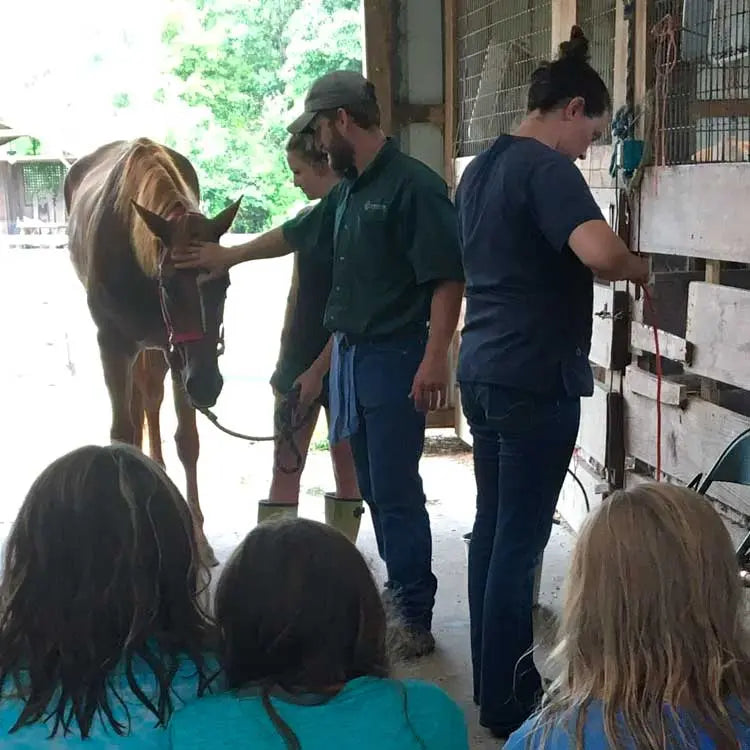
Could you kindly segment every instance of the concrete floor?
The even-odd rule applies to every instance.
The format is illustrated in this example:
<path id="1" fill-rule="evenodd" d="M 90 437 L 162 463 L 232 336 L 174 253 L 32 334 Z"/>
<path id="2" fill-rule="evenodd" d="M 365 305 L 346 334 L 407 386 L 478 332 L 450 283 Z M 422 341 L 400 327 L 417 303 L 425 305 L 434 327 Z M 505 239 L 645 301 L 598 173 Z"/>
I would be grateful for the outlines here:
<path id="1" fill-rule="evenodd" d="M 0 541 L 4 538 L 31 481 L 46 464 L 61 454 L 83 444 L 108 442 L 109 403 L 103 384 L 94 333 L 81 289 L 70 268 L 66 251 L 0 250 L 0 261 L 6 283 L 0 301 L 6 353 L 0 373 L 0 392 L 4 395 L 3 422 L 6 443 L 1 460 L 5 487 L 0 503 Z M 500 744 L 477 725 L 475 708 L 471 702 L 465 548 L 460 536 L 470 529 L 473 514 L 474 486 L 470 452 L 447 431 L 430 432 L 422 470 L 433 530 L 435 571 L 439 581 L 435 618 L 436 654 L 413 665 L 398 667 L 398 673 L 437 682 L 465 708 L 473 748 L 495 748 Z M 221 362 L 226 384 L 216 411 L 230 427 L 263 434 L 271 429 L 272 404 L 267 379 L 274 365 L 291 267 L 285 258 L 234 269 L 225 315 L 227 352 Z M 203 420 L 200 424 L 202 447 L 199 475 L 207 533 L 222 562 L 255 522 L 256 504 L 268 490 L 272 457 L 269 444 L 250 445 L 221 434 Z M 561 583 L 567 569 L 573 537 L 563 526 L 555 526 L 546 554 L 540 598 L 547 623 L 559 611 Z M 323 520 L 323 492 L 331 488 L 332 476 L 328 453 L 312 451 L 303 479 L 300 515 Z M 171 475 L 181 487 L 184 480 L 171 438 L 175 424 L 169 396 L 162 410 L 165 460 Z M 380 580 L 383 574 L 370 524 L 366 515 L 358 545 Z M 546 649 L 541 643 L 538 660 L 540 664 Z M 316 437 L 324 435 L 321 424 Z"/>

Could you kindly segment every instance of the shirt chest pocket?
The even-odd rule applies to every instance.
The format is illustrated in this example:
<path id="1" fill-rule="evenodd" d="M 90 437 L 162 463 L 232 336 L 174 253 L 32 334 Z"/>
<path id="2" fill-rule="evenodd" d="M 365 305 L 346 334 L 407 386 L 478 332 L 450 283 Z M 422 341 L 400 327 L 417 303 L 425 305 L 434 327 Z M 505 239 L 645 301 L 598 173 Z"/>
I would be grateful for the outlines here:
<path id="1" fill-rule="evenodd" d="M 382 276 L 388 270 L 383 267 L 388 265 L 393 249 L 393 223 L 390 219 L 389 205 L 384 202 L 367 201 L 359 215 L 359 228 L 355 251 L 359 266 L 364 277 L 373 280 Z"/>

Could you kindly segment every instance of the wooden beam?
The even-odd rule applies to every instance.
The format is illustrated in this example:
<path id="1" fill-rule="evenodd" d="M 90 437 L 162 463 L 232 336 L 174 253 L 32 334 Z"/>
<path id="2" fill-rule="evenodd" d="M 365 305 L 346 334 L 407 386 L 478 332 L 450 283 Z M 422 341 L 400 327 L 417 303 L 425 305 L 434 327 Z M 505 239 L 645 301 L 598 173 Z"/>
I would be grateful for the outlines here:
<path id="1" fill-rule="evenodd" d="M 552 0 L 551 13 L 552 11 L 551 32 L 551 57 L 556 57 L 559 45 L 570 38 L 571 27 L 576 24 L 577 16 L 577 0 Z"/>
<path id="2" fill-rule="evenodd" d="M 444 170 L 445 180 L 452 195 L 457 185 L 454 160 L 457 156 L 456 140 L 457 130 L 457 108 L 456 104 L 457 72 L 456 49 L 457 28 L 456 11 L 456 0 L 443 0 L 444 19 L 443 26 L 444 87 L 444 113 L 443 117 L 444 125 L 443 133 L 444 141 Z"/>
<path id="3" fill-rule="evenodd" d="M 404 127 L 410 124 L 417 123 L 428 123 L 439 126 L 444 124 L 444 105 L 401 103 L 394 103 L 393 114 L 393 124 L 394 128 Z"/>
<path id="4" fill-rule="evenodd" d="M 750 199 L 750 163 L 725 163 L 661 167 L 655 175 L 652 168 L 647 169 L 641 187 L 640 234 L 640 250 L 647 253 L 675 255 L 750 263 L 750 248 L 746 222 L 738 219 L 746 215 Z"/>
<path id="5" fill-rule="evenodd" d="M 697 398 L 691 398 L 686 409 L 667 405 L 662 408 L 662 469 L 668 476 L 687 484 L 699 473 L 704 473 L 710 469 L 728 444 L 742 432 L 750 427 L 750 418 Z M 651 399 L 635 393 L 626 388 L 626 453 L 653 467 L 656 461 L 655 404 Z M 750 514 L 750 488 L 724 483 L 713 485 L 709 494 L 735 511 L 744 515 Z"/>
<path id="6" fill-rule="evenodd" d="M 636 110 L 643 114 L 646 106 L 648 89 L 651 81 L 653 68 L 652 63 L 653 47 L 649 33 L 648 18 L 648 8 L 649 4 L 653 5 L 653 0 L 635 0 L 635 26 L 634 53 L 635 57 L 634 96 Z M 646 116 L 640 116 L 636 126 L 636 133 L 638 138 L 645 138 Z"/>
<path id="7" fill-rule="evenodd" d="M 689 287 L 686 337 L 694 347 L 693 356 L 689 370 L 693 373 L 745 389 L 750 389 L 750 295 L 750 291 L 709 283 L 693 282 Z"/>
<path id="8" fill-rule="evenodd" d="M 395 47 L 394 40 L 395 36 L 394 27 L 395 10 L 392 0 L 364 0 L 365 62 L 365 76 L 374 84 L 381 115 L 381 126 L 387 135 L 393 135 L 393 110 L 394 96 L 393 63 Z"/>
<path id="9" fill-rule="evenodd" d="M 689 115 L 691 120 L 716 117 L 750 117 L 750 99 L 720 99 L 698 100 L 690 102 L 689 107 Z"/>
<path id="10" fill-rule="evenodd" d="M 657 377 L 635 365 L 630 365 L 626 368 L 625 381 L 627 386 L 632 392 L 656 401 L 657 396 Z M 686 406 L 688 401 L 688 389 L 686 384 L 662 379 L 660 403 L 681 407 Z"/>
<path id="11" fill-rule="evenodd" d="M 660 356 L 680 363 L 689 363 L 693 353 L 691 344 L 683 338 L 674 335 L 662 330 L 658 330 Z M 632 320 L 630 342 L 632 348 L 643 352 L 656 353 L 653 329 L 649 326 Z"/>
<path id="12" fill-rule="evenodd" d="M 628 33 L 629 26 L 624 14 L 624 0 L 616 0 L 616 5 L 614 55 L 612 100 L 614 113 L 626 103 L 627 65 Z"/>

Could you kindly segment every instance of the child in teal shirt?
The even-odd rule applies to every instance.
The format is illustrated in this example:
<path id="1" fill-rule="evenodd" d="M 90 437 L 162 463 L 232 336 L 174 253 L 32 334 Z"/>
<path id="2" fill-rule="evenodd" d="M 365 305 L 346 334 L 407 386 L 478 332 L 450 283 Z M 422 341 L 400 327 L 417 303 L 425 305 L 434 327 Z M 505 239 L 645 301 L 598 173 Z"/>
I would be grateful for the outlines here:
<path id="1" fill-rule="evenodd" d="M 121 444 L 104 447 L 86 446 L 51 463 L 32 485 L 8 538 L 0 588 L 0 747 L 4 750 L 51 750 L 68 748 L 154 750 L 168 747 L 167 722 L 173 710 L 210 691 L 218 671 L 214 625 L 200 607 L 200 564 L 192 522 L 185 500 L 160 467 L 133 448 Z"/>
<path id="2" fill-rule="evenodd" d="M 231 692 L 196 702 L 175 713 L 170 724 L 170 740 L 173 750 L 244 748 L 255 750 L 411 750 L 468 750 L 467 728 L 460 708 L 438 687 L 417 681 L 401 682 L 390 678 L 386 652 L 386 617 L 380 595 L 363 558 L 347 538 L 333 528 L 309 520 L 299 519 L 263 523 L 249 534 L 226 565 L 216 591 L 216 618 L 224 638 L 221 660 Z"/>

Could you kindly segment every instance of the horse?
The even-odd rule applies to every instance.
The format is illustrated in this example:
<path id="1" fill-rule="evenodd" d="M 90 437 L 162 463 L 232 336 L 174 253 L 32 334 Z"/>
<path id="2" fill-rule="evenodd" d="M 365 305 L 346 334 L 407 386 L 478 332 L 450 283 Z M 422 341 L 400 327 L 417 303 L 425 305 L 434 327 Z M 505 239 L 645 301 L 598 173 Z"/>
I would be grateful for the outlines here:
<path id="1" fill-rule="evenodd" d="M 195 409 L 213 407 L 224 385 L 217 361 L 223 349 L 223 313 L 229 279 L 228 272 L 215 277 L 174 268 L 170 254 L 193 240 L 216 242 L 230 228 L 239 207 L 239 200 L 209 219 L 199 211 L 199 182 L 194 168 L 185 156 L 145 137 L 131 142 L 118 141 L 107 144 L 74 162 L 64 180 L 64 197 L 68 217 L 69 253 L 74 269 L 85 290 L 90 314 L 95 324 L 104 377 L 112 408 L 110 439 L 142 448 L 144 422 L 148 427 L 150 456 L 163 466 L 159 417 L 167 370 L 171 372 L 177 427 L 175 438 L 178 454 L 186 475 L 187 499 L 203 561 L 210 566 L 218 563 L 205 536 L 197 482 L 199 446 Z"/>

